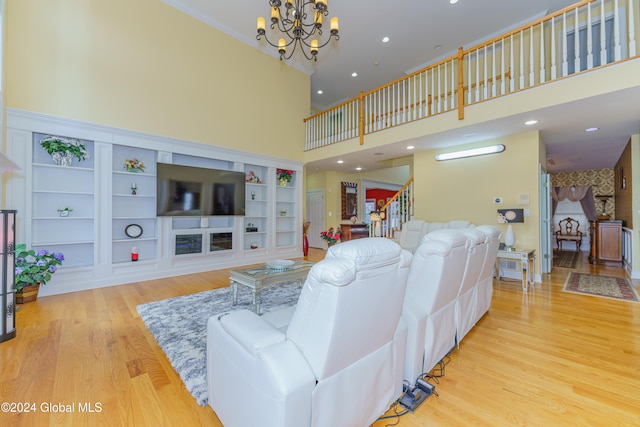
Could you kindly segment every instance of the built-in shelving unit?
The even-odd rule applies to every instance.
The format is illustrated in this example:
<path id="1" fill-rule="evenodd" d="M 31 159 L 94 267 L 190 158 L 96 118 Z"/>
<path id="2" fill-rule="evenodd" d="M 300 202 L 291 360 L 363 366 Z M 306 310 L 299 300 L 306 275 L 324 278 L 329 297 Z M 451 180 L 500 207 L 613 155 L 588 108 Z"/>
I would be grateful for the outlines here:
<path id="1" fill-rule="evenodd" d="M 131 252 L 134 247 L 138 254 L 138 262 L 156 259 L 158 250 L 157 239 L 156 194 L 156 151 L 118 145 L 114 145 L 112 151 L 112 263 L 131 262 Z M 124 162 L 128 159 L 136 159 L 142 161 L 145 166 L 144 171 L 131 172 L 127 170 Z M 131 237 L 138 235 L 130 232 L 130 225 L 138 226 L 142 233 L 137 237 Z"/>
<path id="2" fill-rule="evenodd" d="M 253 251 L 266 248 L 269 241 L 269 212 L 268 208 L 269 200 L 269 181 L 274 182 L 268 179 L 268 167 L 246 164 L 245 171 L 247 178 L 245 193 L 246 203 L 245 207 L 244 228 L 244 236 L 243 249 Z"/>
<path id="3" fill-rule="evenodd" d="M 82 162 L 75 158 L 70 166 L 56 165 L 51 157 L 40 144 L 41 140 L 50 134 L 33 133 L 32 154 L 32 189 L 31 224 L 32 238 L 31 247 L 64 254 L 65 260 L 62 268 L 93 266 L 94 262 L 94 145 L 92 141 L 80 140 L 86 147 L 90 157 Z M 70 208 L 66 214 L 61 212 L 66 207 Z M 57 136 L 67 137 L 63 135 L 52 135 Z"/>
<path id="4" fill-rule="evenodd" d="M 16 110 L 7 109 L 7 154 L 22 169 L 7 181 L 6 203 L 16 209 L 16 232 L 28 247 L 64 253 L 65 260 L 52 281 L 40 289 L 41 296 L 205 271 L 261 263 L 271 260 L 302 256 L 301 202 L 302 198 L 302 163 L 209 145 Z M 206 217 L 157 216 L 157 166 L 159 162 L 198 167 L 241 172 L 245 175 L 245 215 L 214 215 Z M 83 161 L 73 160 L 70 166 L 57 165 L 39 142 L 50 135 L 78 141 L 86 146 L 90 157 Z M 278 166 L 295 172 L 287 186 L 280 187 L 276 174 Z M 137 159 L 145 163 L 144 171 L 131 172 L 124 167 L 126 159 Z M 133 261 L 132 250 L 135 246 L 139 260 Z M 71 208 L 67 214 L 59 212 L 67 207 Z"/>
<path id="5" fill-rule="evenodd" d="M 295 244 L 297 220 L 296 215 L 296 190 L 297 174 L 294 173 L 290 182 L 285 186 L 277 185 L 275 191 L 275 209 L 274 216 L 276 220 L 275 229 L 275 247 L 291 246 Z"/>

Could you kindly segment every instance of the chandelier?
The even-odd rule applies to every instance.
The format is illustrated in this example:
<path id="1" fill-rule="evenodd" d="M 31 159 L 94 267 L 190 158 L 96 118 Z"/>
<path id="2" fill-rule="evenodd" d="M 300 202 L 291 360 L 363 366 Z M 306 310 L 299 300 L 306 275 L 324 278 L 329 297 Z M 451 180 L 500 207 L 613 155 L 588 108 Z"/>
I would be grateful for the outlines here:
<path id="1" fill-rule="evenodd" d="M 284 9 L 282 9 L 283 0 L 269 0 L 271 11 L 271 23 L 270 28 L 278 30 L 289 39 L 279 38 L 277 45 L 268 39 L 265 32 L 265 18 L 260 16 L 257 20 L 257 37 L 259 41 L 263 37 L 272 46 L 277 48 L 280 55 L 280 60 L 290 59 L 298 46 L 308 60 L 317 61 L 317 54 L 319 49 L 325 46 L 330 42 L 332 37 L 339 41 L 338 29 L 338 17 L 330 18 L 330 34 L 325 42 L 320 45 L 317 37 L 322 36 L 323 16 L 328 16 L 327 0 L 284 0 Z"/>

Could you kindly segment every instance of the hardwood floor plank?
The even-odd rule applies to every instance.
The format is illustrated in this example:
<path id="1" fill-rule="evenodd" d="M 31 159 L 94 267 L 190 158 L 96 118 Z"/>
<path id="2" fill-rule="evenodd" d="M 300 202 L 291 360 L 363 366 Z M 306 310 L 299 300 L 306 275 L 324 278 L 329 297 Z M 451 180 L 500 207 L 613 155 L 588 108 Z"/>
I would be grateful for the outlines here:
<path id="1" fill-rule="evenodd" d="M 491 308 L 451 354 L 444 375 L 436 386 L 437 396 L 431 396 L 415 413 L 375 422 L 376 427 L 397 423 L 401 426 L 588 426 L 640 425 L 640 327 L 640 304 L 562 292 L 569 271 L 625 277 L 624 269 L 589 264 L 584 253 L 576 270 L 558 268 L 524 294 L 519 281 L 494 281 L 494 294 Z M 41 298 L 36 302 L 23 305 L 17 315 L 18 333 L 16 338 L 0 344 L 0 402 L 76 403 L 76 412 L 69 413 L 33 412 L 27 413 L 0 413 L 1 424 L 16 426 L 218 426 L 222 426 L 211 408 L 199 406 L 191 396 L 159 346 L 138 315 L 136 308 L 138 304 L 228 286 L 228 269 Z M 77 404 L 82 402 L 101 403 L 100 413 L 80 413 Z M 311 249 L 310 260 L 320 260 L 325 251 Z"/>

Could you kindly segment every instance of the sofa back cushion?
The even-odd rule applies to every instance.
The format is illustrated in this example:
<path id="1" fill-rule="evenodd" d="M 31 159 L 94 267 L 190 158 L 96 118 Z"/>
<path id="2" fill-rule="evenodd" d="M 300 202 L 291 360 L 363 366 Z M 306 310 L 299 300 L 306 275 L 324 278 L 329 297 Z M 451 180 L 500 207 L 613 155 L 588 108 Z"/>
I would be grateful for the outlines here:
<path id="1" fill-rule="evenodd" d="M 406 285 L 406 278 L 412 255 L 390 239 L 380 238 L 366 238 L 344 242 L 330 248 L 324 260 L 313 266 L 309 273 L 287 332 L 287 337 L 299 348 L 319 381 L 326 379 L 392 341 L 400 318 Z"/>
<path id="2" fill-rule="evenodd" d="M 407 280 L 407 292 L 405 298 L 405 303 L 416 307 L 426 315 L 437 311 L 455 299 L 457 295 L 464 271 L 467 256 L 466 239 L 463 233 L 458 230 L 441 229 L 427 234 L 415 253 Z"/>

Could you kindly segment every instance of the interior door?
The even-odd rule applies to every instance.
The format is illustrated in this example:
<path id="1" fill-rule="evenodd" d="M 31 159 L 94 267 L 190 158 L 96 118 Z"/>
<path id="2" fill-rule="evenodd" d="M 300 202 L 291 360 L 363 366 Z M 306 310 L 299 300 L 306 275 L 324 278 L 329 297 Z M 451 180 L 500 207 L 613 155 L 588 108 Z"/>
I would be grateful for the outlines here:
<path id="1" fill-rule="evenodd" d="M 311 222 L 307 236 L 310 247 L 321 248 L 325 248 L 320 237 L 320 233 L 325 229 L 325 221 L 324 214 L 325 210 L 324 197 L 324 190 L 312 190 L 306 192 L 306 220 Z"/>
<path id="2" fill-rule="evenodd" d="M 541 273 L 550 273 L 552 269 L 553 256 L 551 238 L 552 234 L 551 207 L 551 184 L 550 175 L 544 172 L 540 166 L 540 181 L 539 185 L 540 191 L 540 248 L 541 254 L 540 259 Z"/>

